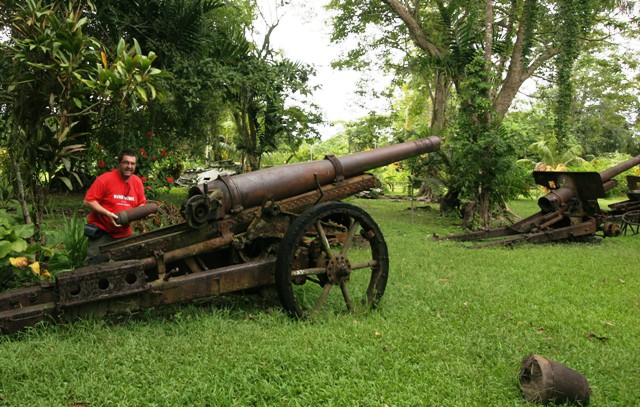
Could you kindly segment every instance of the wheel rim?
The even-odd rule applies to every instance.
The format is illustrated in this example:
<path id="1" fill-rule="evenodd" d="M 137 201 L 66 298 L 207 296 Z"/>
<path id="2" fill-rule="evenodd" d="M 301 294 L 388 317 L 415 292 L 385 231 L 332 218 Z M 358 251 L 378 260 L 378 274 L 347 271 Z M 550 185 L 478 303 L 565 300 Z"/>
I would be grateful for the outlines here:
<path id="1" fill-rule="evenodd" d="M 279 247 L 276 265 L 276 285 L 282 305 L 289 314 L 299 318 L 311 316 L 321 312 L 358 312 L 376 307 L 385 291 L 388 275 L 388 259 L 386 243 L 378 226 L 364 210 L 355 206 L 340 202 L 329 202 L 312 207 L 295 220 L 288 230 Z"/>

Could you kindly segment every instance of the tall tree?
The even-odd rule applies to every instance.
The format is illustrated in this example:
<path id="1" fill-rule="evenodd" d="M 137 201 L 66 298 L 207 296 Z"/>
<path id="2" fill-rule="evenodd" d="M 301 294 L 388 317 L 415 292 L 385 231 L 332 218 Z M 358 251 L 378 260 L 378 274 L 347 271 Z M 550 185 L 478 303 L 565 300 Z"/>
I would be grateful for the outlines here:
<path id="1" fill-rule="evenodd" d="M 568 152 L 576 145 L 582 146 L 585 156 L 603 156 L 615 152 L 637 155 L 640 151 L 638 116 L 640 112 L 640 96 L 638 92 L 640 77 L 638 66 L 639 52 L 632 45 L 634 41 L 624 35 L 608 36 L 603 32 L 600 36 L 609 40 L 600 42 L 588 53 L 584 53 L 575 61 L 571 74 L 571 79 L 574 95 L 571 99 L 570 112 L 564 125 L 571 138 L 561 143 L 555 130 L 556 123 L 554 112 L 557 108 L 558 90 L 554 83 L 539 81 L 536 91 L 520 104 L 516 112 L 510 113 L 506 120 L 517 123 L 519 127 L 526 126 L 526 132 L 531 136 L 528 144 L 538 141 L 548 147 L 554 147 L 560 155 Z"/>
<path id="2" fill-rule="evenodd" d="M 202 156 L 207 142 L 215 140 L 218 133 L 218 126 L 226 106 L 222 98 L 222 83 L 229 74 L 226 61 L 233 58 L 237 51 L 234 47 L 235 36 L 239 34 L 244 39 L 242 26 L 250 22 L 250 11 L 239 4 L 235 7 L 226 7 L 220 0 L 152 0 L 141 2 L 129 0 L 115 0 L 96 3 L 96 17 L 90 27 L 92 34 L 107 44 L 116 43 L 121 36 L 130 41 L 134 38 L 138 39 L 143 49 L 153 49 L 158 56 L 155 65 L 168 75 L 160 86 L 165 97 L 153 103 L 148 111 L 132 113 L 116 107 L 103 111 L 92 135 L 99 143 L 115 152 L 125 144 L 131 146 L 143 144 L 147 133 L 152 131 L 165 149 L 172 151 L 184 151 L 186 155 Z"/>
<path id="3" fill-rule="evenodd" d="M 262 44 L 247 42 L 244 53 L 233 65 L 235 72 L 233 79 L 225 83 L 224 88 L 231 105 L 232 115 L 237 129 L 236 146 L 242 153 L 243 171 L 252 171 L 260 168 L 262 155 L 283 146 L 295 151 L 303 141 L 320 138 L 314 126 L 322 121 L 315 105 L 307 103 L 296 96 L 304 98 L 314 90 L 309 83 L 309 79 L 315 72 L 311 66 L 288 59 L 283 56 L 272 47 L 271 36 L 280 23 L 277 4 L 275 21 L 267 21 L 260 8 L 256 8 L 256 12 L 266 25 L 266 31 L 263 35 Z"/>
<path id="4" fill-rule="evenodd" d="M 113 132 L 143 135 L 152 130 L 171 149 L 185 152 L 198 159 L 206 151 L 212 151 L 215 159 L 221 158 L 222 146 L 232 144 L 248 170 L 258 169 L 262 153 L 275 148 L 281 141 L 293 145 L 314 134 L 312 125 L 320 119 L 312 110 L 288 103 L 288 94 L 309 92 L 307 81 L 313 71 L 310 67 L 292 62 L 280 56 L 271 49 L 268 33 L 263 44 L 256 44 L 247 38 L 256 15 L 256 3 L 252 0 L 238 0 L 231 2 L 216 0 L 151 0 L 143 2 L 128 0 L 115 0 L 97 5 L 99 22 L 94 28 L 97 34 L 113 39 L 119 36 L 142 38 L 141 43 L 157 50 L 159 67 L 172 76 L 164 84 L 166 97 L 152 106 L 147 115 L 125 116 L 115 112 L 111 121 L 98 136 L 106 140 Z M 229 138 L 220 128 L 229 119 L 235 124 L 235 134 Z M 277 26 L 277 22 L 269 29 L 269 33 Z"/>
<path id="5" fill-rule="evenodd" d="M 394 49 L 404 51 L 407 70 L 400 70 L 401 65 L 392 65 L 387 58 L 383 60 L 399 74 L 408 72 L 428 74 L 432 98 L 432 129 L 439 133 L 446 125 L 447 96 L 450 84 L 458 95 L 459 114 L 467 116 L 450 136 L 452 140 L 457 138 L 456 149 L 451 151 L 452 162 L 462 163 L 478 157 L 472 151 L 482 139 L 483 157 L 490 158 L 477 163 L 474 170 L 483 174 L 490 174 L 497 154 L 513 154 L 506 150 L 492 147 L 504 142 L 501 123 L 523 83 L 550 63 L 553 58 L 563 51 L 562 30 L 558 30 L 559 25 L 566 20 L 567 14 L 556 3 L 525 0 L 516 2 L 486 0 L 482 2 L 426 0 L 332 0 L 329 7 L 337 11 L 334 21 L 333 39 L 339 42 L 355 35 L 359 40 L 357 49 L 351 50 L 346 59 L 351 66 L 357 66 L 363 55 L 363 49 L 384 50 Z M 497 178 L 468 177 L 469 165 L 451 166 L 450 197 L 458 199 L 457 207 L 465 201 L 480 203 L 472 214 L 479 214 L 482 225 L 488 223 L 490 208 L 499 206 L 509 197 Z M 594 21 L 591 15 L 577 15 L 580 36 L 576 43 L 582 44 Z M 613 6 L 613 2 L 606 1 L 598 2 L 589 2 L 593 15 L 605 12 Z M 465 91 L 471 83 L 485 100 L 469 99 Z M 369 25 L 375 25 L 378 29 L 370 30 Z"/>

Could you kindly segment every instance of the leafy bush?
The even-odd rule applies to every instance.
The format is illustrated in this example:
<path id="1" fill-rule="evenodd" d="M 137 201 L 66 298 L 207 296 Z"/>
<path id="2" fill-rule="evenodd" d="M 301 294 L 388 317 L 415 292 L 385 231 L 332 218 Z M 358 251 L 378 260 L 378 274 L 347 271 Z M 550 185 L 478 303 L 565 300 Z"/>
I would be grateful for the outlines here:
<path id="1" fill-rule="evenodd" d="M 0 209 L 0 239 L 0 261 L 2 265 L 6 265 L 9 257 L 26 251 L 29 247 L 26 239 L 33 237 L 34 229 L 32 224 L 19 224 L 19 217 L 8 213 L 6 209 Z"/>
<path id="2" fill-rule="evenodd" d="M 84 219 L 77 216 L 77 212 L 74 212 L 73 216 L 69 218 L 65 217 L 63 227 L 60 233 L 61 242 L 64 247 L 62 255 L 63 254 L 68 261 L 70 268 L 80 267 L 83 263 L 86 257 L 88 248 L 88 240 L 84 234 Z"/>
<path id="3" fill-rule="evenodd" d="M 40 257 L 49 257 L 53 254 L 50 248 L 38 245 L 30 245 L 27 240 L 33 236 L 34 232 L 34 224 L 22 224 L 20 216 L 8 213 L 6 209 L 0 209 L 0 288 L 8 285 L 11 280 L 14 285 L 21 285 L 27 282 L 32 282 L 44 278 L 49 278 L 50 274 L 46 268 L 38 261 Z"/>

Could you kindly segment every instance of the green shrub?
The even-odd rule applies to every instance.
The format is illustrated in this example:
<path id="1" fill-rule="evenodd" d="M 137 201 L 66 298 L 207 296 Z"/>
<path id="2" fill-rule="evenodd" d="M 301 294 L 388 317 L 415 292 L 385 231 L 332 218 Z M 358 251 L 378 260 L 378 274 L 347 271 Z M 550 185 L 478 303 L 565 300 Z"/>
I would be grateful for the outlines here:
<path id="1" fill-rule="evenodd" d="M 18 286 L 44 278 L 50 278 L 48 270 L 40 263 L 39 259 L 50 257 L 52 253 L 51 249 L 40 245 L 30 245 L 27 240 L 33 236 L 34 232 L 34 228 L 33 224 L 23 224 L 20 216 L 8 213 L 6 209 L 0 209 L 0 288 Z"/>
<path id="2" fill-rule="evenodd" d="M 88 240 L 84 233 L 84 219 L 78 216 L 77 212 L 74 212 L 72 217 L 68 218 L 65 217 L 63 227 L 60 233 L 60 241 L 64 247 L 64 254 L 68 260 L 70 268 L 76 268 L 82 265 L 87 254 L 88 246 Z"/>

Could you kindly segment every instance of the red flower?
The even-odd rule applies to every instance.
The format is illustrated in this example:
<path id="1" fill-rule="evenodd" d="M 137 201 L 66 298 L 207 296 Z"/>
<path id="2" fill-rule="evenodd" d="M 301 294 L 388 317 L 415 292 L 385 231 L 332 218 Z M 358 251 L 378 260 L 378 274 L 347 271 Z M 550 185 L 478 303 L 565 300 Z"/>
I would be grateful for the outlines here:
<path id="1" fill-rule="evenodd" d="M 174 182 L 174 179 L 171 177 L 167 177 L 167 182 L 172 183 Z"/>
<path id="2" fill-rule="evenodd" d="M 164 157 L 168 156 L 167 155 L 167 154 L 166 150 L 162 149 L 164 150 L 161 150 L 161 155 Z"/>
<path id="3" fill-rule="evenodd" d="M 156 161 L 156 157 L 152 157 L 152 160 L 155 161 Z"/>
<path id="4" fill-rule="evenodd" d="M 147 178 L 143 176 L 144 177 L 140 177 L 141 182 L 145 183 L 144 182 L 148 179 Z"/>
<path id="5" fill-rule="evenodd" d="M 155 134 L 154 133 L 150 131 L 146 133 L 147 135 L 147 136 L 151 137 Z"/>
<path id="6" fill-rule="evenodd" d="M 102 150 L 103 148 L 103 146 L 99 145 L 96 146 L 97 150 Z"/>
<path id="7" fill-rule="evenodd" d="M 145 153 L 144 154 L 143 152 L 142 157 L 146 159 L 150 157 Z"/>
<path id="8" fill-rule="evenodd" d="M 104 168 L 105 164 L 104 161 L 99 161 L 101 162 L 97 162 L 99 163 L 97 164 L 99 168 L 102 168 L 100 169 Z"/>
<path id="9" fill-rule="evenodd" d="M 150 185 L 148 185 L 147 188 L 148 190 L 152 190 L 152 186 Z"/>
<path id="10" fill-rule="evenodd" d="M 145 153 L 145 149 L 144 148 L 140 148 L 139 150 L 141 153 Z"/>

